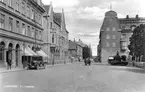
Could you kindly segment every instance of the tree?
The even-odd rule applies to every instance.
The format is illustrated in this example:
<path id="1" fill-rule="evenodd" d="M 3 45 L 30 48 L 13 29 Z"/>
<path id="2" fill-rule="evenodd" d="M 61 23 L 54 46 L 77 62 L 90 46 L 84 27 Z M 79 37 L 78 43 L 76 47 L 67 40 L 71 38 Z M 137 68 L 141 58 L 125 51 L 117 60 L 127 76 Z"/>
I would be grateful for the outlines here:
<path id="1" fill-rule="evenodd" d="M 137 59 L 138 57 L 140 62 L 140 60 L 141 55 L 145 54 L 144 53 L 144 39 L 145 41 L 144 35 L 145 31 L 144 33 L 145 29 L 145 25 L 141 24 L 141 25 L 136 27 L 133 32 L 133 34 L 130 39 L 130 45 L 128 47 L 130 51 L 130 55 L 135 56 Z"/>
<path id="2" fill-rule="evenodd" d="M 84 48 L 83 46 L 83 59 L 90 57 L 92 57 L 92 51 L 90 47 L 89 46 L 85 46 Z"/>

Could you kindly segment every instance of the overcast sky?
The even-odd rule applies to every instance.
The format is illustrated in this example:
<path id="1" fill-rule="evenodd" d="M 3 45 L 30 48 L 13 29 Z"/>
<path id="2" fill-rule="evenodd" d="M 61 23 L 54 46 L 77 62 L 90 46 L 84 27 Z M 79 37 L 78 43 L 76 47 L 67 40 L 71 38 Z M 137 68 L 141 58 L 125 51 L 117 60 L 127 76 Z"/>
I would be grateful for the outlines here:
<path id="1" fill-rule="evenodd" d="M 43 0 L 42 1 L 45 5 L 49 5 L 51 1 L 55 12 L 61 12 L 62 7 L 64 9 L 66 24 L 67 29 L 69 32 L 69 39 L 74 40 L 72 39 L 76 38 L 76 40 L 81 39 L 84 43 L 89 44 L 91 44 L 92 48 L 93 55 L 97 55 L 97 44 L 98 46 L 100 28 L 102 24 L 105 12 L 109 11 L 110 9 L 110 5 L 112 2 L 112 9 L 118 13 L 118 16 L 119 18 L 126 17 L 126 15 L 132 16 L 133 17 L 137 14 L 142 17 L 145 17 L 145 0 Z"/>

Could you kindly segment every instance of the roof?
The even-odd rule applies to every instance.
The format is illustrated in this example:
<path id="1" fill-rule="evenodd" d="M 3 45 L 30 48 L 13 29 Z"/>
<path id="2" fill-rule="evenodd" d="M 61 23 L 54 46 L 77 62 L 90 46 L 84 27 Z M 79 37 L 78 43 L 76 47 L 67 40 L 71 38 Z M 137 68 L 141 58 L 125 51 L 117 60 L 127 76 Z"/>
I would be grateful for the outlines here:
<path id="1" fill-rule="evenodd" d="M 54 13 L 54 16 L 53 16 L 56 21 L 60 24 L 61 24 L 61 20 L 62 22 L 61 17 L 61 13 Z"/>
<path id="2" fill-rule="evenodd" d="M 145 22 L 145 18 L 144 17 L 140 17 L 138 18 L 119 18 L 119 21 L 122 22 Z"/>
<path id="3" fill-rule="evenodd" d="M 48 13 L 50 6 L 51 5 L 44 5 L 44 7 L 47 13 Z"/>

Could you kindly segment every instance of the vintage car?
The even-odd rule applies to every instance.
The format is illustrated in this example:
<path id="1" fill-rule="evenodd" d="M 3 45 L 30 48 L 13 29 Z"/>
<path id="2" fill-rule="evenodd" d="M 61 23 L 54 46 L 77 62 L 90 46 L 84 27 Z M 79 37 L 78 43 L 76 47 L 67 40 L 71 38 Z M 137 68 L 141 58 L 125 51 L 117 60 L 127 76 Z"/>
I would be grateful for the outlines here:
<path id="1" fill-rule="evenodd" d="M 109 56 L 108 61 L 109 64 L 112 64 L 114 61 L 114 56 Z"/>
<path id="2" fill-rule="evenodd" d="M 29 69 L 28 70 L 33 68 L 39 70 L 37 69 L 44 68 L 45 68 L 45 64 L 46 65 L 44 61 L 43 63 L 43 59 L 42 56 L 22 56 L 22 62 L 25 68 Z"/>

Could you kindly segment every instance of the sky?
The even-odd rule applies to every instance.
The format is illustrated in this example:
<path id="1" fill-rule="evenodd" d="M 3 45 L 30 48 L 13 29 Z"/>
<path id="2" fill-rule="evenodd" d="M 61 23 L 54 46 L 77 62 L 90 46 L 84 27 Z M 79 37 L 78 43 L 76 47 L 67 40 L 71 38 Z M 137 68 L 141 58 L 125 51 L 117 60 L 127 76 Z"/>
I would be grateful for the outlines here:
<path id="1" fill-rule="evenodd" d="M 75 37 L 75 40 L 81 39 L 85 44 L 91 45 L 92 49 L 93 56 L 97 55 L 97 47 L 99 40 L 100 27 L 101 27 L 105 13 L 106 12 L 110 10 L 110 6 L 112 6 L 112 10 L 116 11 L 118 15 L 118 18 L 125 18 L 127 14 L 128 15 L 131 17 L 135 17 L 138 13 L 139 17 L 145 17 L 145 0 L 46 0 L 42 0 L 42 1 L 45 5 L 49 5 L 50 3 L 50 1 L 52 1 L 53 9 L 54 7 L 54 12 L 61 12 L 62 9 L 64 9 L 66 25 L 66 27 L 69 33 L 69 39 L 73 41 Z"/>

